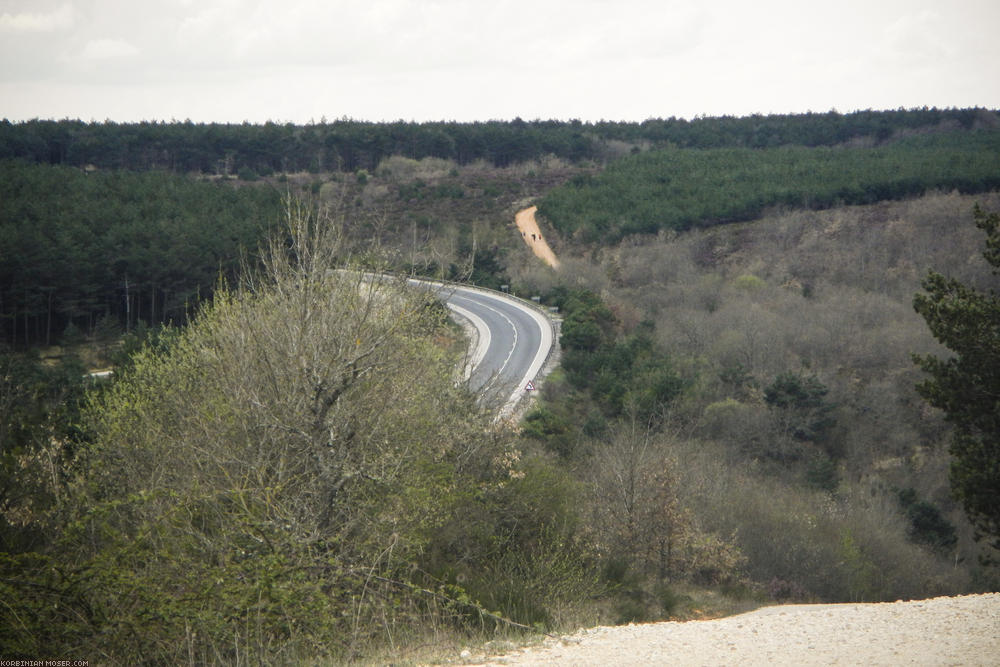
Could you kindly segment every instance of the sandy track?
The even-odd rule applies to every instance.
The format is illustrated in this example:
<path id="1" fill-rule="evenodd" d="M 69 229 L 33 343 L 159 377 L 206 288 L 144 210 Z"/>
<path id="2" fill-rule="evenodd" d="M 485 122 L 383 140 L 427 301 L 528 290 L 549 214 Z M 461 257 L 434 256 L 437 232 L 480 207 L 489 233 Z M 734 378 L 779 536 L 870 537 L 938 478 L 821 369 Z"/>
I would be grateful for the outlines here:
<path id="1" fill-rule="evenodd" d="M 1000 665 L 1000 593 L 905 602 L 870 604 L 795 605 L 767 607 L 746 614 L 709 621 L 671 622 L 588 629 L 570 636 L 547 640 L 544 645 L 490 660 L 489 665 L 599 665 L 603 667 L 631 665 Z"/>
<path id="2" fill-rule="evenodd" d="M 559 269 L 559 262 L 554 253 L 543 238 L 535 217 L 537 206 L 533 206 L 515 213 L 515 222 L 525 242 L 539 258 L 546 262 L 549 266 L 555 269 Z"/>

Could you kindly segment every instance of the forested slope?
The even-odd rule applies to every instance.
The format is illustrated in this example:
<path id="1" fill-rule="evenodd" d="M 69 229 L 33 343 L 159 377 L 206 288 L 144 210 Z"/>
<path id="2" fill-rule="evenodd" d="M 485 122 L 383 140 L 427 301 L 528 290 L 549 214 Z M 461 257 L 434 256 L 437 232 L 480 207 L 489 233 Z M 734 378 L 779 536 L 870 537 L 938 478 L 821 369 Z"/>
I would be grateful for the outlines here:
<path id="1" fill-rule="evenodd" d="M 279 217 L 281 192 L 271 187 L 237 188 L 164 172 L 97 171 L 89 174 L 74 168 L 0 161 L 0 339 L 14 345 L 54 343 L 70 328 L 89 335 L 103 317 L 113 330 L 119 326 L 127 330 L 141 321 L 151 325 L 172 321 L 181 323 L 202 294 L 207 296 L 219 278 L 234 278 L 239 267 L 241 250 L 254 250 Z"/>
<path id="2" fill-rule="evenodd" d="M 573 236 L 584 242 L 613 242 L 628 234 L 673 230 L 753 219 L 770 207 L 823 209 L 839 205 L 864 204 L 917 196 L 934 189 L 971 193 L 984 192 L 1000 187 L 1000 130 L 978 130 L 908 137 L 876 147 L 811 148 L 807 147 L 687 149 L 653 151 L 617 160 L 597 175 L 578 177 L 564 187 L 548 193 L 539 204 L 539 212 L 564 236 Z"/>
<path id="3" fill-rule="evenodd" d="M 409 242 L 409 256 L 392 259 L 396 267 L 457 277 L 467 272 L 480 282 L 502 283 L 498 259 L 503 253 L 502 219 L 515 196 L 536 197 L 576 173 L 571 183 L 544 196 L 539 209 L 563 236 L 590 242 L 631 234 L 748 219 L 773 206 L 817 208 L 918 195 L 933 188 L 980 192 L 1000 184 L 996 113 L 985 110 L 911 110 L 735 118 L 653 119 L 640 123 L 533 121 L 469 123 L 368 123 L 346 120 L 305 125 L 206 125 L 189 123 L 88 123 L 66 120 L 0 124 L 0 339 L 17 345 L 55 342 L 68 327 L 92 334 L 99 319 L 128 329 L 140 320 L 150 325 L 184 318 L 185 308 L 220 277 L 231 277 L 241 247 L 252 251 L 276 214 L 278 197 L 292 189 L 291 173 L 306 173 L 307 191 L 345 209 L 362 227 L 351 229 L 360 244 L 365 233 L 396 249 Z M 510 167 L 528 160 L 537 165 L 554 160 L 568 167 L 554 179 L 542 174 L 552 169 Z M 200 182 L 177 174 L 222 175 L 221 183 Z M 459 215 L 472 217 L 472 225 L 454 223 Z M 607 168 L 595 173 L 594 162 L 609 161 Z M 437 159 L 439 167 L 413 169 Z"/>
<path id="4" fill-rule="evenodd" d="M 996 194 L 969 196 L 951 192 L 903 201 L 820 211 L 787 210 L 747 223 L 627 239 L 595 250 L 563 244 L 561 275 L 529 269 L 513 273 L 514 282 L 528 281 L 564 314 L 562 373 L 549 378 L 539 408 L 525 417 L 524 433 L 574 469 L 592 491 L 590 525 L 614 532 L 599 541 L 608 559 L 619 564 L 620 610 L 624 617 L 653 619 L 680 602 L 662 593 L 690 581 L 712 581 L 736 588 L 742 583 L 775 599 L 871 601 L 994 589 L 999 585 L 996 570 L 977 561 L 986 552 L 948 488 L 948 424 L 916 395 L 921 375 L 910 355 L 940 352 L 911 303 L 930 267 L 982 289 L 996 289 L 971 212 L 978 201 L 990 211 L 998 205 Z M 711 535 L 721 541 L 690 570 L 692 546 L 711 544 Z"/>

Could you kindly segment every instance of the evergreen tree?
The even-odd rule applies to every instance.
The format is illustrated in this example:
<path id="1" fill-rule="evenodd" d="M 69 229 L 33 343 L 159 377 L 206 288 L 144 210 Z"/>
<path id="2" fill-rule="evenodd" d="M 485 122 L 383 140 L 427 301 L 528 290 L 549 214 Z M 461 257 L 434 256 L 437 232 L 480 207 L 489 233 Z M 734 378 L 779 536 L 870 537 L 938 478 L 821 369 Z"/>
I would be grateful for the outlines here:
<path id="1" fill-rule="evenodd" d="M 923 316 L 935 337 L 955 354 L 946 360 L 930 355 L 914 357 L 915 362 L 932 377 L 918 385 L 917 390 L 929 403 L 943 410 L 955 429 L 950 451 L 953 457 L 950 474 L 953 493 L 962 504 L 980 539 L 1000 553 L 1000 294 L 993 288 L 983 291 L 931 271 L 922 284 L 927 294 L 916 294 L 913 307 Z M 1000 214 L 985 212 L 977 206 L 974 213 L 975 224 L 987 234 L 985 256 L 995 275 L 1000 275 Z"/>

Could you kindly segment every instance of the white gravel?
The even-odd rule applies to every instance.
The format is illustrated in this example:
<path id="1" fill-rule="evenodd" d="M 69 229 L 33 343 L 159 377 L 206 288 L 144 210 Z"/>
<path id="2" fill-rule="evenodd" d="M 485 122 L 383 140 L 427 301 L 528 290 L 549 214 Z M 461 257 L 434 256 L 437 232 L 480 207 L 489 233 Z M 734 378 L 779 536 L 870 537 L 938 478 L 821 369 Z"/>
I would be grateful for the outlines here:
<path id="1" fill-rule="evenodd" d="M 1000 593 L 903 602 L 864 604 L 792 605 L 768 607 L 736 616 L 706 621 L 668 622 L 588 629 L 504 656 L 486 658 L 476 664 L 501 665 L 537 665 L 541 664 L 618 666 L 627 665 L 1000 665 Z"/>

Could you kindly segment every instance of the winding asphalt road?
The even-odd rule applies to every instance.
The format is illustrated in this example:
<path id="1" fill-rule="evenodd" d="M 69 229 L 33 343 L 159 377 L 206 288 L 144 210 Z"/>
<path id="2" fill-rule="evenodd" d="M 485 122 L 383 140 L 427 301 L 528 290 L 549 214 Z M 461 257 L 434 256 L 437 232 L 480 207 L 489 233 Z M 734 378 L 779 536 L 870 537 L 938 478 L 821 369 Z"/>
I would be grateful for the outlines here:
<path id="1" fill-rule="evenodd" d="M 452 311 L 472 324 L 477 332 L 476 345 L 471 349 L 466 371 L 470 389 L 481 393 L 487 403 L 498 407 L 500 419 L 510 416 L 520 399 L 527 395 L 526 386 L 535 381 L 553 344 L 553 330 L 550 321 L 537 309 L 518 299 L 502 294 L 468 287 L 412 280 L 411 283 L 429 286 L 437 291 L 444 302 Z"/>

